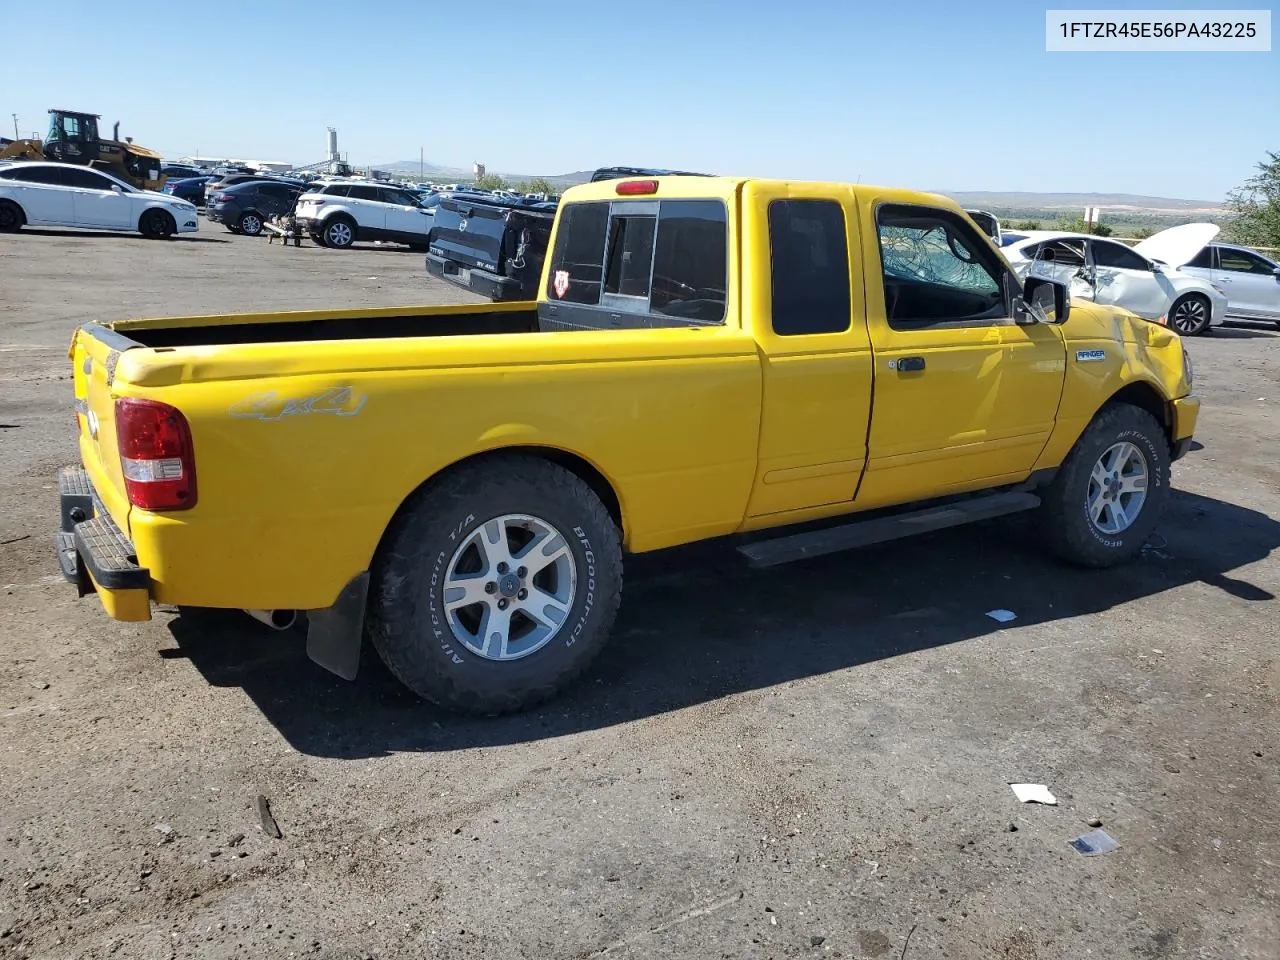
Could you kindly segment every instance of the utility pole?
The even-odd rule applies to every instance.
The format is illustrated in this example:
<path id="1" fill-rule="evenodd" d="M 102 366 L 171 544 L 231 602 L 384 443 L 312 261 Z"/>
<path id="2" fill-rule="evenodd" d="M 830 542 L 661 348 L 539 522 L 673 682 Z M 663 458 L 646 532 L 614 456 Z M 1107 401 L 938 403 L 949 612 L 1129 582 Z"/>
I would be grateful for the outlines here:
<path id="1" fill-rule="evenodd" d="M 15 139 L 21 139 L 19 130 L 18 115 L 16 113 L 12 114 L 14 123 Z"/>
<path id="2" fill-rule="evenodd" d="M 420 147 L 420 182 L 424 177 L 424 151 L 422 147 Z"/>

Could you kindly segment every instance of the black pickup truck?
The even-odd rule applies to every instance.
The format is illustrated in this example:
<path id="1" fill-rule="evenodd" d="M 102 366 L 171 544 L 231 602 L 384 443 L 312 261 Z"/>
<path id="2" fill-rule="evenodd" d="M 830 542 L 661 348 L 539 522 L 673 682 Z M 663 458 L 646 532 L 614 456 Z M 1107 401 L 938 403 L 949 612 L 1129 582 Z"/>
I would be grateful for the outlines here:
<path id="1" fill-rule="evenodd" d="M 496 301 L 535 300 L 557 207 L 556 201 L 506 201 L 484 194 L 456 194 L 436 205 L 426 261 L 427 272 Z M 702 176 L 707 175 L 639 167 L 608 167 L 595 170 L 591 182 L 637 176 L 677 175 Z"/>
<path id="2" fill-rule="evenodd" d="M 426 261 L 427 272 L 497 301 L 534 299 L 549 241 L 557 204 L 553 202 L 510 202 L 479 195 L 456 195 L 436 205 Z"/>

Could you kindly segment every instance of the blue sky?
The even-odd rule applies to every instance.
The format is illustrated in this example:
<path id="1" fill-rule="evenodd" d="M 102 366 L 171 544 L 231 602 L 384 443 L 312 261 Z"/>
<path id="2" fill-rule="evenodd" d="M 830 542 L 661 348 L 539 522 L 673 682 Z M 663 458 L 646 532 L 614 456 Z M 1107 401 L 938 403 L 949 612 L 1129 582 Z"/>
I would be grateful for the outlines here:
<path id="1" fill-rule="evenodd" d="M 24 133 L 43 128 L 49 107 L 86 110 L 171 157 L 193 153 L 302 162 L 323 160 L 327 125 L 338 128 L 340 147 L 357 165 L 415 158 L 465 167 L 479 159 L 491 170 L 552 175 L 609 164 L 648 164 L 730 174 L 847 180 L 946 190 L 1106 191 L 1213 200 L 1248 177 L 1267 150 L 1280 151 L 1280 47 L 1269 53 L 1045 53 L 1044 9 L 1070 4 L 793 0 L 765 5 L 717 0 L 654 0 L 641 6 L 582 1 L 439 6 L 390 0 L 176 4 L 133 10 L 77 0 L 48 4 L 0 0 L 6 41 L 0 68 L 0 128 L 10 135 L 15 112 Z M 291 73 L 271 69 L 270 58 L 295 56 Z M 1200 2 L 1198 8 L 1249 6 Z"/>

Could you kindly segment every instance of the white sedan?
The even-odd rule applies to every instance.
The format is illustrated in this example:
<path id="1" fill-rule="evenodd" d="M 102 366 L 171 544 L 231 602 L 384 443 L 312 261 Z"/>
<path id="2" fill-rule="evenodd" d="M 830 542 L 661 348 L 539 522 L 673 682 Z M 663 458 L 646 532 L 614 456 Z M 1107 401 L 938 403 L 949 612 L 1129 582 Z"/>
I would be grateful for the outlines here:
<path id="1" fill-rule="evenodd" d="M 141 190 L 104 171 L 66 163 L 19 161 L 0 165 L 0 232 L 13 232 L 24 225 L 86 228 L 140 232 L 147 237 L 168 238 L 180 233 L 197 232 L 198 223 L 195 205 L 175 197 L 157 192 Z"/>
<path id="2" fill-rule="evenodd" d="M 1131 248 L 1116 241 L 1086 234 L 1044 231 L 1020 231 L 1014 241 L 1001 248 L 1018 276 L 1038 275 L 1068 284 L 1073 297 L 1119 306 L 1148 319 L 1167 324 L 1183 335 L 1197 335 L 1223 322 L 1227 313 L 1227 297 L 1213 282 L 1180 269 L 1212 240 L 1220 230 L 1213 224 L 1187 224 L 1158 233 Z"/>

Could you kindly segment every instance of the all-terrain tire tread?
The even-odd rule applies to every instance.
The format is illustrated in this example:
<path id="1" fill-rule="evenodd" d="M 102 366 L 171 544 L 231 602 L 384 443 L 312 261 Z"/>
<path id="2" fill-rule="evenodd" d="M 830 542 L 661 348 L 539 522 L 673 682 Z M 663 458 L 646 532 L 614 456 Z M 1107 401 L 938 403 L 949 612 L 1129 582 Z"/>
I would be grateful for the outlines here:
<path id="1" fill-rule="evenodd" d="M 416 492 L 404 505 L 385 536 L 376 559 L 366 623 L 367 637 L 391 673 L 405 686 L 426 699 L 455 712 L 479 716 L 496 716 L 522 711 L 546 702 L 580 677 L 588 669 L 604 645 L 620 604 L 622 580 L 622 551 L 613 519 L 589 485 L 570 471 L 540 457 L 516 454 L 496 454 L 447 473 Z M 415 655 L 415 644 L 402 642 L 414 637 L 414 624 L 425 610 L 428 586 L 421 582 L 420 572 L 427 567 L 432 546 L 426 534 L 433 518 L 467 509 L 465 503 L 484 503 L 510 493 L 525 494 L 531 487 L 540 493 L 551 491 L 575 502 L 595 529 L 613 533 L 591 540 L 600 571 L 608 571 L 614 582 L 610 589 L 603 589 L 593 608 L 595 617 L 591 633 L 596 642 L 584 642 L 587 655 L 576 658 L 569 667 L 542 682 L 512 687 L 500 697 L 485 697 L 459 683 L 456 674 L 432 669 L 430 661 Z"/>

